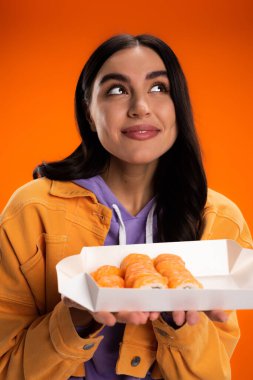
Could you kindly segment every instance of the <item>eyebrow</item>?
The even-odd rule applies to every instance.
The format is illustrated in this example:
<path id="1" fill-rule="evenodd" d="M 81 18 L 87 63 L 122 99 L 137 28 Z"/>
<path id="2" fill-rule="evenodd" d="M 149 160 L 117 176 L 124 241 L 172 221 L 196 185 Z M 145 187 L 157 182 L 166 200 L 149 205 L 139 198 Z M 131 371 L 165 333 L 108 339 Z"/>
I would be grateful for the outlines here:
<path id="1" fill-rule="evenodd" d="M 130 83 L 130 79 L 128 76 L 118 73 L 111 73 L 104 75 L 101 79 L 98 85 L 101 85 L 110 80 L 118 80 L 126 83 Z M 158 70 L 160 71 L 154 71 L 147 74 L 145 79 L 154 79 L 161 76 L 168 78 L 168 76 L 167 71 L 163 70 Z"/>

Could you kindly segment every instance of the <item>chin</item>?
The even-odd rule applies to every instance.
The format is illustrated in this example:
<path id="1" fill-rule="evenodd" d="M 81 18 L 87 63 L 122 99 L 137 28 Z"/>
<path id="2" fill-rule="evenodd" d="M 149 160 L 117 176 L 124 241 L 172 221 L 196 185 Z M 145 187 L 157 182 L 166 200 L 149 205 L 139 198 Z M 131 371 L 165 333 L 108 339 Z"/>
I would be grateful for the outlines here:
<path id="1" fill-rule="evenodd" d="M 141 156 L 143 157 L 138 157 L 129 159 L 126 161 L 125 162 L 132 165 L 143 165 L 156 164 L 154 163 L 158 162 L 159 157 L 145 157 Z"/>

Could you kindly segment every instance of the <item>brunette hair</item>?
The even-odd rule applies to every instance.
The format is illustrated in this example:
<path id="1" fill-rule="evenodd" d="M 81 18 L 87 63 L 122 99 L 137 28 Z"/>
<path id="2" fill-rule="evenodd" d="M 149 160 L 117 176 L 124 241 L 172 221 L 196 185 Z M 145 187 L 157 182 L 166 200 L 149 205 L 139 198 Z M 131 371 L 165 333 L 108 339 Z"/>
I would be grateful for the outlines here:
<path id="1" fill-rule="evenodd" d="M 207 197 L 207 183 L 202 161 L 200 148 L 194 125 L 191 104 L 188 91 L 186 79 L 176 56 L 169 46 L 159 38 L 146 34 L 134 36 L 126 34 L 120 34 L 112 37 L 100 45 L 93 53 L 85 65 L 78 80 L 75 95 L 75 107 L 76 117 L 82 141 L 75 151 L 63 160 L 49 163 L 43 163 L 35 168 L 33 174 L 34 178 L 45 176 L 50 179 L 64 181 L 91 177 L 102 173 L 109 163 L 110 155 L 102 146 L 97 136 L 90 128 L 88 109 L 93 83 L 99 70 L 106 60 L 115 53 L 120 50 L 140 45 L 150 48 L 160 56 L 166 68 L 170 84 L 170 94 L 174 104 L 178 131 L 178 136 L 173 146 L 164 154 L 160 157 L 154 180 L 155 189 L 157 200 L 158 231 L 159 241 L 184 241 L 200 239 L 203 231 L 203 212 Z"/>

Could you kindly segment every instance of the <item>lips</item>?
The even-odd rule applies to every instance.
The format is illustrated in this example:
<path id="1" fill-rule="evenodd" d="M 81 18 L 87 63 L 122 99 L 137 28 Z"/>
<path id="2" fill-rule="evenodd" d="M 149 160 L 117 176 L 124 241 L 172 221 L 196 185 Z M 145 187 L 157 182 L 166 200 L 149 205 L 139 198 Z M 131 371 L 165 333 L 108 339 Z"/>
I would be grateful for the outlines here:
<path id="1" fill-rule="evenodd" d="M 160 131 L 158 128 L 152 125 L 144 124 L 140 125 L 136 125 L 128 127 L 123 129 L 122 132 L 126 137 L 136 140 L 144 140 L 152 138 L 156 136 L 157 136 Z"/>
<path id="2" fill-rule="evenodd" d="M 122 133 L 136 132 L 145 131 L 159 131 L 159 129 L 152 125 L 146 124 L 139 124 L 141 125 L 137 125 L 131 126 L 122 130 Z"/>

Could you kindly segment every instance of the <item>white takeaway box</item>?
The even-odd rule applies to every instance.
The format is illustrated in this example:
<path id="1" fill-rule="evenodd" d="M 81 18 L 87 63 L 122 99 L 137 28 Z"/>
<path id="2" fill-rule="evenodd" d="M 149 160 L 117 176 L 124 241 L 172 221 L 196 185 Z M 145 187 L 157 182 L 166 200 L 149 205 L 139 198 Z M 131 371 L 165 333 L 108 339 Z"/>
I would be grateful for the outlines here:
<path id="1" fill-rule="evenodd" d="M 205 240 L 199 241 L 146 244 L 91 247 L 84 247 L 79 254 L 65 258 L 56 265 L 59 293 L 71 299 L 91 311 L 109 311 L 113 312 L 122 310 L 135 311 L 162 311 L 185 310 L 203 310 L 222 309 L 226 310 L 241 309 L 253 309 L 253 250 L 243 248 L 231 240 Z M 122 259 L 130 253 L 140 253 L 147 254 L 152 258 L 162 253 L 173 253 L 183 258 L 187 268 L 203 285 L 204 289 L 150 289 L 108 288 L 98 287 L 89 274 L 102 265 L 114 265 L 119 266 Z"/>

